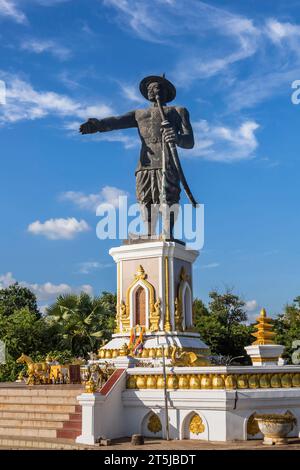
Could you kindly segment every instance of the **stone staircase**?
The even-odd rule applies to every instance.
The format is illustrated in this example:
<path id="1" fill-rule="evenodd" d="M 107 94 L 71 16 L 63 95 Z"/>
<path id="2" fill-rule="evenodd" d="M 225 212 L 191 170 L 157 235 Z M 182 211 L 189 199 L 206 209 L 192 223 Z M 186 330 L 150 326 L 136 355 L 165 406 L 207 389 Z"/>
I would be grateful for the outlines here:
<path id="1" fill-rule="evenodd" d="M 17 385 L 13 384 L 5 386 L 1 383 L 0 390 L 0 447 L 19 448 L 42 448 L 47 449 L 51 448 L 62 449 L 83 448 L 75 443 L 76 437 L 81 434 L 81 425 L 82 419 L 81 412 L 81 408 L 76 399 L 83 389 L 81 386 L 71 385 L 31 386 Z"/>

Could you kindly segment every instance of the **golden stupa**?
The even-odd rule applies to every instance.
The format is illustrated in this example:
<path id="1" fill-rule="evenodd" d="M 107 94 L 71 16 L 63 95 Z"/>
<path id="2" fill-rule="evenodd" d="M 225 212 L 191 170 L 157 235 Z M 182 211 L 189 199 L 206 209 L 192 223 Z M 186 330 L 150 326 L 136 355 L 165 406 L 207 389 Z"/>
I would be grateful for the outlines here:
<path id="1" fill-rule="evenodd" d="M 257 331 L 251 335 L 258 339 L 251 344 L 255 345 L 259 345 L 274 344 L 273 338 L 277 334 L 271 330 L 273 330 L 272 319 L 267 317 L 266 310 L 263 308 L 260 313 L 259 317 L 256 318 L 258 322 L 255 326 L 255 327 Z"/>

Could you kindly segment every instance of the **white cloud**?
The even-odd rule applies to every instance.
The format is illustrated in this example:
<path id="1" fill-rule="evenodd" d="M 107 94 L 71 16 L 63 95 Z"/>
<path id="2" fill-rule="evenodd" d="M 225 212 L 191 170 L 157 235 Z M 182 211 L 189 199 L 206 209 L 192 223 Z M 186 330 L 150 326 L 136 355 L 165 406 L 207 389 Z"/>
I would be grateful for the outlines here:
<path id="1" fill-rule="evenodd" d="M 16 1 L 12 0 L 0 0 L 0 16 L 6 17 L 15 21 L 18 23 L 24 23 L 27 21 L 26 16 L 18 7 Z"/>
<path id="2" fill-rule="evenodd" d="M 201 265 L 200 268 L 203 269 L 211 269 L 216 268 L 220 266 L 220 263 L 214 262 L 212 263 L 210 263 L 205 265 Z"/>
<path id="3" fill-rule="evenodd" d="M 25 281 L 20 281 L 19 284 L 32 290 L 37 297 L 39 302 L 53 301 L 59 295 L 67 294 L 72 292 L 75 293 L 85 292 L 89 294 L 89 295 L 93 295 L 93 289 L 91 285 L 87 284 L 81 285 L 82 286 L 73 287 L 65 283 L 55 284 L 48 282 L 42 284 L 34 283 L 29 283 Z M 17 281 L 12 274 L 9 272 L 0 276 L 0 289 L 6 288 L 13 284 Z M 46 307 L 44 304 L 44 308 Z"/>
<path id="4" fill-rule="evenodd" d="M 76 191 L 68 191 L 61 194 L 60 199 L 63 200 L 70 201 L 75 204 L 78 208 L 95 212 L 99 204 L 110 204 L 114 206 L 114 207 L 118 207 L 119 201 L 119 197 L 124 196 L 128 196 L 127 192 L 121 189 L 115 187 L 109 186 L 105 186 L 98 193 L 86 194 L 82 192 Z"/>
<path id="5" fill-rule="evenodd" d="M 34 53 L 39 54 L 46 52 L 50 53 L 61 60 L 65 60 L 69 59 L 71 55 L 71 51 L 67 48 L 63 46 L 52 40 L 44 40 L 32 38 L 23 41 L 21 45 L 21 49 Z"/>
<path id="6" fill-rule="evenodd" d="M 83 262 L 79 264 L 79 268 L 78 272 L 82 274 L 88 274 L 92 272 L 92 271 L 105 269 L 113 267 L 113 264 L 111 263 L 101 263 L 97 261 L 86 261 L 88 262 Z"/>
<path id="7" fill-rule="evenodd" d="M 72 239 L 79 233 L 88 231 L 90 228 L 86 221 L 82 220 L 78 221 L 75 217 L 65 219 L 61 218 L 55 219 L 50 219 L 44 222 L 41 222 L 38 220 L 30 224 L 27 229 L 31 234 L 44 236 L 49 239 L 53 240 L 64 239 L 68 240 Z"/>
<path id="8" fill-rule="evenodd" d="M 204 120 L 194 123 L 195 137 L 195 147 L 187 155 L 191 157 L 201 157 L 210 160 L 217 161 L 230 162 L 252 158 L 258 145 L 255 132 L 260 126 L 254 121 L 246 121 L 237 127 L 233 127 L 217 125 L 210 125 L 207 121 Z"/>
<path id="9" fill-rule="evenodd" d="M 249 300 L 245 302 L 247 303 L 246 304 L 245 307 L 247 311 L 248 312 L 252 312 L 258 309 L 258 304 L 256 300 Z"/>
<path id="10" fill-rule="evenodd" d="M 100 118 L 112 114 L 113 110 L 108 106 L 102 103 L 90 105 L 86 105 L 67 96 L 51 91 L 36 91 L 31 84 L 17 76 L 0 71 L 0 77 L 6 84 L 6 105 L 0 108 L 0 125 L 16 122 L 23 120 L 34 120 L 44 118 L 47 116 L 58 116 L 62 118 L 66 118 L 71 117 L 75 118 L 86 119 L 96 114 Z"/>
<path id="11" fill-rule="evenodd" d="M 294 37 L 300 37 L 300 26 L 287 22 L 280 22 L 273 18 L 269 18 L 266 23 L 266 34 L 270 37 L 272 41 L 276 43 L 281 42 L 285 39 L 290 39 Z"/>
<path id="12" fill-rule="evenodd" d="M 230 12 L 224 9 L 213 6 L 199 0 L 181 0 L 180 2 L 156 0 L 121 0 L 103 0 L 104 5 L 115 9 L 117 21 L 124 27 L 128 28 L 142 39 L 152 42 L 162 42 L 177 48 L 178 63 L 173 72 L 177 84 L 185 85 L 198 78 L 207 78 L 219 73 L 231 65 L 252 56 L 258 49 L 262 32 L 253 23 L 251 19 Z M 215 41 L 208 43 L 203 40 L 208 33 L 212 34 L 214 38 L 219 37 L 219 47 L 215 47 Z"/>
<path id="13" fill-rule="evenodd" d="M 11 272 L 9 272 L 3 275 L 0 275 L 0 289 L 3 289 L 8 287 L 16 282 L 16 281 L 13 276 Z"/>
<path id="14" fill-rule="evenodd" d="M 119 82 L 119 84 L 121 88 L 123 96 L 128 100 L 139 104 L 145 103 L 145 99 L 140 94 L 136 85 L 130 85 Z"/>

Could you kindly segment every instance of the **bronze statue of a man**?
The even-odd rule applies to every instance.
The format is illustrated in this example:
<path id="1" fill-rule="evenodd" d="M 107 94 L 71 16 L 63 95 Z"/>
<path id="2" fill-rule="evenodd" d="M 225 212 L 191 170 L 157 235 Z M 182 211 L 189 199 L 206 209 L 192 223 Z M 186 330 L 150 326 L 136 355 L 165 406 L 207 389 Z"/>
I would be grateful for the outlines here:
<path id="1" fill-rule="evenodd" d="M 176 97 L 176 90 L 173 84 L 163 76 L 147 76 L 140 82 L 140 90 L 142 95 L 154 105 L 146 109 L 138 109 L 119 116 L 105 118 L 100 120 L 92 118 L 80 126 L 80 133 L 85 134 L 132 128 L 137 128 L 142 143 L 139 161 L 136 170 L 136 193 L 137 199 L 143 209 L 144 219 L 148 227 L 148 236 L 154 235 L 155 231 L 157 212 L 153 211 L 153 207 L 159 207 L 164 201 L 169 207 L 179 203 L 180 197 L 180 181 L 184 183 L 185 190 L 187 186 L 178 158 L 174 160 L 174 148 L 176 154 L 176 146 L 187 149 L 194 148 L 194 138 L 187 108 L 166 105 Z M 174 216 L 171 211 L 169 224 L 170 238 L 173 236 Z"/>

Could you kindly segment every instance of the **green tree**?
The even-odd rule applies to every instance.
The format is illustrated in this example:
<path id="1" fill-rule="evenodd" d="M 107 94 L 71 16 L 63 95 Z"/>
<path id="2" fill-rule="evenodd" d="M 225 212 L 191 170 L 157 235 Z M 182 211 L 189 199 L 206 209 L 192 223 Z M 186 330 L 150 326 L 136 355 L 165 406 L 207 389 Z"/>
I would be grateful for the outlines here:
<path id="1" fill-rule="evenodd" d="M 40 313 L 38 309 L 36 296 L 30 289 L 22 286 L 16 283 L 8 287 L 0 290 L 0 314 L 8 316 L 14 313 L 14 311 L 19 310 L 26 308 L 31 312 L 35 313 L 35 315 L 39 317 Z"/>
<path id="2" fill-rule="evenodd" d="M 284 357 L 291 361 L 291 355 L 293 351 L 292 344 L 294 340 L 300 340 L 300 295 L 294 299 L 293 304 L 287 304 L 285 307 L 284 312 L 274 319 L 274 330 L 276 333 L 275 342 L 278 344 L 283 344 L 286 348 L 284 353 Z"/>
<path id="3" fill-rule="evenodd" d="M 70 294 L 59 296 L 55 303 L 46 310 L 46 321 L 51 325 L 56 324 L 58 328 L 59 346 L 63 349 L 68 349 L 76 356 L 87 356 L 88 352 L 97 350 L 100 344 L 105 340 L 110 338 L 113 326 L 112 317 L 114 298 L 111 294 L 105 293 L 100 297 L 93 298 L 86 293 L 81 293 L 80 295 Z"/>
<path id="4" fill-rule="evenodd" d="M 20 366 L 16 364 L 16 360 L 23 352 L 34 359 L 40 355 L 44 355 L 54 346 L 56 337 L 55 332 L 55 326 L 51 326 L 46 324 L 43 318 L 37 316 L 36 312 L 32 312 L 27 307 L 15 311 L 9 315 L 0 315 L 0 339 L 5 342 L 7 355 L 6 360 L 6 364 L 0 366 L 0 381 L 7 380 L 15 380 L 17 373 L 20 369 Z"/>
<path id="5" fill-rule="evenodd" d="M 229 290 L 222 294 L 212 290 L 209 295 L 211 299 L 207 307 L 201 300 L 195 299 L 194 303 L 195 319 L 195 325 L 203 340 L 210 348 L 212 355 L 219 355 L 235 357 L 240 356 L 245 356 L 244 361 L 248 361 L 244 347 L 252 343 L 251 335 L 252 327 L 245 324 L 247 320 L 247 315 L 245 309 L 245 302 Z"/>

